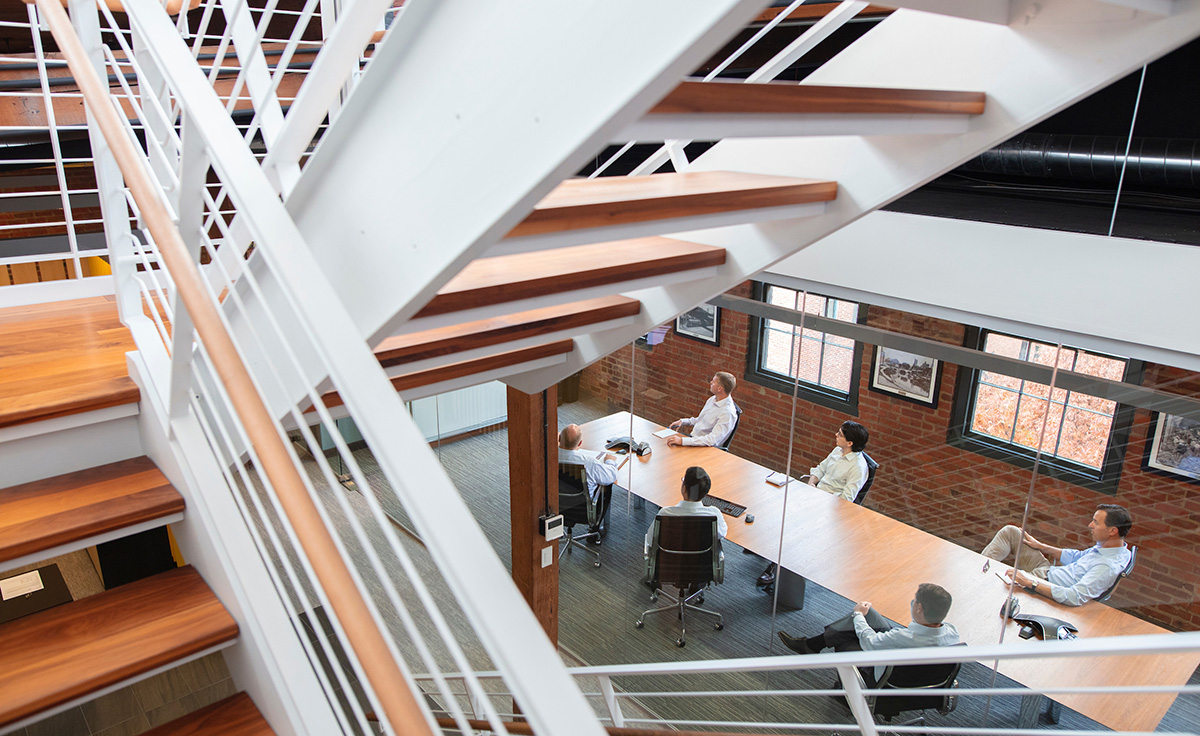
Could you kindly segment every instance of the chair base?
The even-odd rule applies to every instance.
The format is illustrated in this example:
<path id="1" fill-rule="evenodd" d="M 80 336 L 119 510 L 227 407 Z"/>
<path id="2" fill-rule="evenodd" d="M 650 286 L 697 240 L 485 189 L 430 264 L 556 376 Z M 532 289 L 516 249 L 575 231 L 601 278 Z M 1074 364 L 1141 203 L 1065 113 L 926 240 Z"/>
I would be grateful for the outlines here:
<path id="1" fill-rule="evenodd" d="M 677 647 L 684 647 L 686 643 L 686 623 L 684 615 L 686 611 L 691 611 L 717 617 L 714 629 L 718 631 L 723 630 L 723 616 L 718 612 L 706 609 L 689 602 L 701 595 L 705 591 L 705 587 L 685 597 L 682 591 L 677 589 L 677 594 L 673 595 L 662 588 L 656 588 L 651 597 L 652 601 L 658 600 L 659 596 L 664 596 L 672 602 L 668 605 L 644 611 L 635 624 L 636 628 L 643 628 L 645 616 L 673 611 L 677 612 L 680 623 L 680 635 L 676 642 Z"/>
<path id="2" fill-rule="evenodd" d="M 573 548 L 578 548 L 586 552 L 595 556 L 594 567 L 601 568 L 600 550 L 598 547 L 590 546 L 585 542 L 590 539 L 601 539 L 600 531 L 592 531 L 577 536 L 573 535 L 569 527 L 562 538 L 562 543 L 560 547 L 559 560 L 566 554 L 570 554 Z"/>

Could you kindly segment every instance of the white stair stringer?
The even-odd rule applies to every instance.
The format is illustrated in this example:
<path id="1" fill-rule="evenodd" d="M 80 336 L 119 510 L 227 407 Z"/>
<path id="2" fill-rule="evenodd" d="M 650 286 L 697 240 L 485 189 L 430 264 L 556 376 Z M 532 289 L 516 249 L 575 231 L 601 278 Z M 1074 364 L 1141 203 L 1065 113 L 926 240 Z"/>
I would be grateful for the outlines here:
<path id="1" fill-rule="evenodd" d="M 520 222 L 555 185 L 575 172 L 619 130 L 640 116 L 754 16 L 762 0 L 677 0 L 649 3 L 631 0 L 567 3 L 539 0 L 513 5 L 450 0 L 424 3 L 415 0 L 390 30 L 354 91 L 306 165 L 286 204 L 306 241 L 366 340 L 375 345 L 423 306 L 443 284 Z"/>
<path id="2" fill-rule="evenodd" d="M 538 391 L 633 340 L 639 334 L 728 289 L 816 241 L 897 198 L 1200 35 L 1200 1 L 1177 1 L 1171 17 L 1155 16 L 1092 0 L 1044 0 L 1012 3 L 1016 23 L 1009 27 L 900 9 L 815 72 L 804 83 L 984 91 L 987 95 L 986 111 L 970 121 L 968 132 L 953 136 L 859 136 L 724 140 L 696 160 L 690 170 L 736 170 L 838 181 L 839 195 L 820 216 L 675 234 L 681 239 L 724 247 L 729 257 L 713 278 L 625 294 L 643 301 L 642 312 L 628 331 L 611 332 L 594 340 L 577 339 L 577 348 L 562 366 L 504 379 L 522 391 Z M 848 252 L 846 268 L 871 268 Z"/>

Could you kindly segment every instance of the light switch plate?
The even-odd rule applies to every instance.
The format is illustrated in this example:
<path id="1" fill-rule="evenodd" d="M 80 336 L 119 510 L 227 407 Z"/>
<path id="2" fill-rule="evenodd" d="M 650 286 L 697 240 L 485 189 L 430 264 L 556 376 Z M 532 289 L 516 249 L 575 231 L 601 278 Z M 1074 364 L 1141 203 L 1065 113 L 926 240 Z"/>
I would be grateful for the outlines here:
<path id="1" fill-rule="evenodd" d="M 553 547 L 548 546 L 543 548 L 541 558 L 541 566 L 544 568 L 550 566 L 553 561 Z"/>

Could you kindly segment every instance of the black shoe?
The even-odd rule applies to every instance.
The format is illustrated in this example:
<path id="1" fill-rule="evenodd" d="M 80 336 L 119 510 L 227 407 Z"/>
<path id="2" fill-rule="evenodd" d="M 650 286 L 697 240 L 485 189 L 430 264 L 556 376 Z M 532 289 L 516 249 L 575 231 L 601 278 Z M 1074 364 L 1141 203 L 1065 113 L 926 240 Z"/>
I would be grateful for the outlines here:
<path id="1" fill-rule="evenodd" d="M 775 582 L 776 572 L 776 565 L 772 562 L 758 578 L 755 584 L 760 587 L 764 587 L 772 584 Z"/>
<path id="2" fill-rule="evenodd" d="M 812 653 L 807 646 L 807 641 L 805 637 L 793 637 L 782 631 L 776 632 L 780 639 L 787 648 L 799 654 L 807 654 Z"/>
<path id="3" fill-rule="evenodd" d="M 768 596 L 774 596 L 775 590 L 774 582 L 760 589 Z"/>

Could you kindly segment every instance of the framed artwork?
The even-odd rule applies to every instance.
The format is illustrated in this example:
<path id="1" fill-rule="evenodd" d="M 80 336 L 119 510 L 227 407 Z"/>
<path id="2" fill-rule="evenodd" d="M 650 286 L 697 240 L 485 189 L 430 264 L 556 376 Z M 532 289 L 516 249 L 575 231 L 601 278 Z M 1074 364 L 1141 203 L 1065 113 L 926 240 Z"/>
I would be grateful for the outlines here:
<path id="1" fill-rule="evenodd" d="M 720 308 L 712 305 L 703 304 L 675 318 L 675 330 L 678 335 L 713 345 L 719 345 L 720 327 Z"/>
<path id="2" fill-rule="evenodd" d="M 930 358 L 882 346 L 876 346 L 873 361 L 870 388 L 876 391 L 893 395 L 903 399 L 931 407 L 936 408 L 938 398 L 940 379 L 940 361 Z"/>
<path id="3" fill-rule="evenodd" d="M 1152 431 L 1148 436 L 1148 444 L 1144 466 L 1150 469 L 1200 482 L 1200 421 L 1155 412 L 1152 421 L 1154 426 Z"/>

